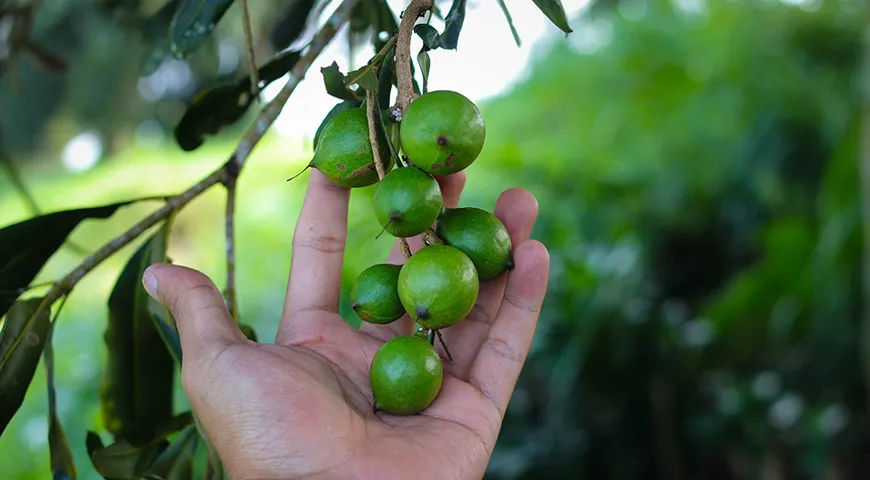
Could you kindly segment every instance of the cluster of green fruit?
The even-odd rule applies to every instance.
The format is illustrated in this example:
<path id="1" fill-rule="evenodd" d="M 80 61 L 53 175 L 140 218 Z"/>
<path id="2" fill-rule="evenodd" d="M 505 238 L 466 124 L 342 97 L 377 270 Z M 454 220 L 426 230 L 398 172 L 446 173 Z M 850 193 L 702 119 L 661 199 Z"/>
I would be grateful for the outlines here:
<path id="1" fill-rule="evenodd" d="M 365 322 L 382 325 L 393 323 L 408 314 L 420 328 L 413 336 L 399 336 L 385 343 L 375 356 L 370 369 L 370 381 L 376 409 L 398 415 L 419 413 L 431 404 L 440 391 L 443 373 L 441 358 L 433 346 L 434 332 L 457 324 L 469 314 L 477 300 L 481 282 L 492 280 L 513 267 L 510 236 L 502 222 L 490 212 L 476 208 L 448 208 L 444 206 L 440 186 L 434 177 L 459 172 L 473 163 L 481 152 L 485 137 L 485 126 L 477 106 L 461 94 L 451 91 L 432 91 L 417 98 L 406 108 L 399 126 L 398 143 L 406 164 L 394 169 L 389 145 L 379 146 L 384 177 L 379 179 L 371 146 L 365 108 L 356 108 L 339 113 L 325 125 L 317 143 L 315 156 L 309 166 L 322 172 L 334 183 L 349 188 L 378 184 L 373 197 L 374 213 L 383 230 L 398 238 L 413 237 L 433 229 L 436 239 L 412 255 L 404 265 L 376 264 L 361 272 L 351 290 L 352 309 Z"/>

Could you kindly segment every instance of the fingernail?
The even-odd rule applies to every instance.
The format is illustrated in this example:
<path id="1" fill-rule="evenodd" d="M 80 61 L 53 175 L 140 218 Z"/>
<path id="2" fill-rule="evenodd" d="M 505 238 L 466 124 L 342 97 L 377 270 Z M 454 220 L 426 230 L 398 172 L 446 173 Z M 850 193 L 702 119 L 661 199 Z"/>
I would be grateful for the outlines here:
<path id="1" fill-rule="evenodd" d="M 146 270 L 143 276 L 143 283 L 144 287 L 151 297 L 155 299 L 155 300 L 159 300 L 157 296 L 157 279 L 155 275 L 150 271 Z"/>

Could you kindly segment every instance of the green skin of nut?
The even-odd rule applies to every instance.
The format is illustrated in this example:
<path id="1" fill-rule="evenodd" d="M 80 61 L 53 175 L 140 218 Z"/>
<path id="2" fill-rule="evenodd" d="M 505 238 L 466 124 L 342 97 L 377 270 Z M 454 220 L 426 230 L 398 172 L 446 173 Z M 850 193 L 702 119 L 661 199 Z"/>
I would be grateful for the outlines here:
<path id="1" fill-rule="evenodd" d="M 440 391 L 443 378 L 443 367 L 441 359 L 435 350 L 426 340 L 413 336 L 398 336 L 383 345 L 374 356 L 370 369 L 370 382 L 377 409 L 396 415 L 413 415 L 421 412 L 432 403 Z"/>
<path id="2" fill-rule="evenodd" d="M 406 313 L 399 298 L 397 287 L 399 274 L 402 267 L 398 265 L 386 264 L 376 264 L 362 271 L 355 281 L 351 291 L 350 299 L 352 308 L 362 321 L 374 324 L 389 324 L 402 317 Z"/>
<path id="3" fill-rule="evenodd" d="M 331 119 L 323 129 L 319 138 L 314 157 L 308 166 L 318 170 L 328 177 L 333 183 L 345 188 L 356 188 L 374 185 L 379 179 L 375 165 L 369 135 L 367 116 L 364 108 L 354 108 L 342 112 Z M 385 173 L 392 169 L 393 163 L 388 146 L 379 134 L 381 158 Z"/>
<path id="4" fill-rule="evenodd" d="M 400 136 L 403 150 L 414 165 L 433 175 L 448 175 L 465 169 L 474 162 L 482 150 L 486 136 L 484 122 L 477 106 L 461 94 L 451 91 L 433 91 L 417 98 L 406 108 L 400 126 Z"/>
<path id="5" fill-rule="evenodd" d="M 482 209 L 470 207 L 445 209 L 436 224 L 436 233 L 443 242 L 460 250 L 469 257 L 477 270 L 480 281 L 484 282 L 495 278 L 513 267 L 511 239 L 505 226 L 495 215 Z"/>
<path id="6" fill-rule="evenodd" d="M 395 169 L 385 176 L 378 185 L 373 197 L 373 203 L 376 217 L 382 227 L 393 236 L 405 238 L 419 235 L 433 224 L 442 211 L 443 201 L 440 188 L 435 178 L 423 171 L 414 167 Z"/>
<path id="7" fill-rule="evenodd" d="M 470 259 L 458 249 L 445 245 L 434 245 L 423 248 L 410 257 L 400 272 L 398 287 L 399 295 L 404 308 L 419 325 L 431 329 L 442 329 L 458 323 L 468 315 L 477 300 L 480 285 L 477 271 Z"/>

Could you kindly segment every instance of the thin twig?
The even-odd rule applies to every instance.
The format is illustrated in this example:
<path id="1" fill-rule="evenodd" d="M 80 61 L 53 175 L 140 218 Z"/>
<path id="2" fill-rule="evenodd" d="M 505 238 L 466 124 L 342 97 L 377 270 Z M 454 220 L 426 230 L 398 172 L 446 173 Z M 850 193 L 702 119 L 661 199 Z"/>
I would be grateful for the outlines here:
<path id="1" fill-rule="evenodd" d="M 379 179 L 383 179 L 385 175 L 383 166 L 380 161 L 381 155 L 379 144 L 377 136 L 378 132 L 378 124 L 376 115 L 381 114 L 376 110 L 377 100 L 377 93 L 373 90 L 367 90 L 366 94 L 367 116 L 368 120 L 369 136 L 376 168 Z M 411 257 L 410 248 L 405 238 L 399 238 L 398 242 L 403 253 L 406 259 Z"/>
<path id="2" fill-rule="evenodd" d="M 240 318 L 237 296 L 236 285 L 236 264 L 234 227 L 235 211 L 236 185 L 236 179 L 232 178 L 226 182 L 227 195 L 225 215 L 225 230 L 227 269 L 227 279 L 224 294 L 228 308 L 233 318 L 238 322 Z"/>
<path id="3" fill-rule="evenodd" d="M 400 120 L 405 110 L 415 96 L 413 85 L 413 76 L 411 72 L 411 42 L 414 26 L 422 13 L 432 8 L 435 0 L 412 0 L 403 13 L 397 36 L 396 54 L 397 94 L 396 104 L 390 111 L 396 120 Z"/>
<path id="4" fill-rule="evenodd" d="M 109 257 L 141 235 L 152 226 L 165 219 L 214 185 L 225 181 L 230 177 L 235 177 L 240 172 L 253 149 L 275 120 L 313 62 L 337 33 L 338 29 L 346 23 L 359 0 L 344 0 L 311 41 L 308 51 L 300 58 L 288 74 L 289 79 L 277 96 L 265 106 L 253 124 L 249 127 L 230 158 L 224 165 L 216 170 L 181 194 L 169 198 L 162 207 L 141 220 L 128 230 L 103 246 L 89 257 L 65 277 L 56 283 L 47 294 L 40 308 L 50 305 L 59 298 L 70 291 L 84 276 Z M 4 363 L 4 359 L 0 359 L 0 366 Z"/>
<path id="5" fill-rule="evenodd" d="M 246 48 L 246 61 L 250 76 L 251 88 L 251 94 L 259 100 L 259 75 L 255 55 L 255 49 L 251 22 L 247 0 L 240 0 L 240 6 L 242 13 L 242 19 Z"/>
<path id="6" fill-rule="evenodd" d="M 427 230 L 423 232 L 422 237 L 423 241 L 428 245 L 432 245 L 443 244 L 443 241 L 440 239 L 432 228 L 428 228 Z"/>

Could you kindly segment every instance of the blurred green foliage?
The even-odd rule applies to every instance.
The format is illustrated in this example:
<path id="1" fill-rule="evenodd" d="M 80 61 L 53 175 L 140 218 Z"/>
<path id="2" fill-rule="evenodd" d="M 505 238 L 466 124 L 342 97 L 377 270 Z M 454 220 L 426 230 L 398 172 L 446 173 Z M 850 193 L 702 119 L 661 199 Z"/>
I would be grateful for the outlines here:
<path id="1" fill-rule="evenodd" d="M 702 479 L 844 479 L 865 476 L 870 443 L 862 345 L 862 217 L 859 163 L 862 93 L 860 71 L 868 7 L 858 0 L 781 3 L 772 0 L 684 2 L 622 1 L 572 21 L 573 36 L 552 45 L 529 67 L 530 77 L 506 95 L 482 105 L 489 135 L 482 157 L 471 168 L 462 204 L 491 208 L 499 191 L 516 185 L 536 194 L 542 209 L 533 236 L 548 245 L 552 259 L 550 289 L 531 354 L 510 407 L 489 471 L 490 478 Z M 239 284 L 242 317 L 253 324 L 262 340 L 274 338 L 289 262 L 289 245 L 307 174 L 287 185 L 282 179 L 307 163 L 310 147 L 272 138 L 257 151 L 239 186 Z M 105 356 L 102 340 L 109 287 L 137 245 L 131 245 L 96 270 L 74 290 L 55 336 L 59 414 L 71 439 L 82 478 L 94 478 L 84 451 L 85 430 L 101 423 L 96 395 Z M 45 210 L 105 203 L 135 196 L 176 192 L 218 165 L 232 145 L 218 141 L 188 155 L 159 148 L 135 148 L 72 180 L 65 174 L 28 169 L 26 179 Z M 6 479 L 44 478 L 47 467 L 44 374 L 41 367 L 22 409 L 0 441 L 0 460 Z M 223 278 L 221 192 L 214 190 L 194 202 L 177 217 L 169 255 L 218 279 Z M 357 323 L 347 303 L 350 282 L 361 270 L 386 254 L 390 239 L 371 240 L 379 232 L 370 212 L 371 188 L 353 194 L 342 313 Z M 149 211 L 149 205 L 133 205 L 109 220 L 84 224 L 72 237 L 80 245 L 101 243 Z M 4 182 L 0 186 L 0 224 L 27 218 L 29 214 Z M 63 249 L 40 276 L 43 281 L 58 277 L 81 260 L 78 253 Z M 4 123 L 5 138 L 18 138 Z"/>

